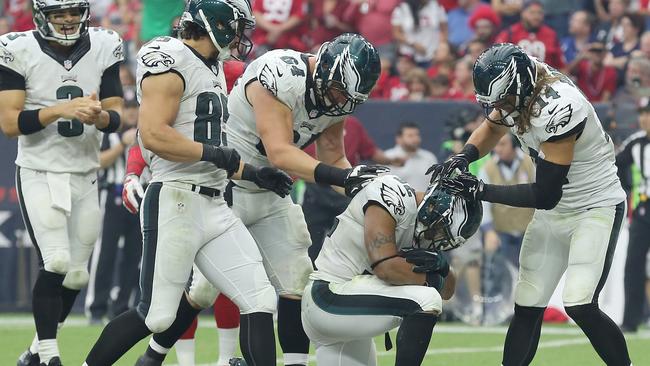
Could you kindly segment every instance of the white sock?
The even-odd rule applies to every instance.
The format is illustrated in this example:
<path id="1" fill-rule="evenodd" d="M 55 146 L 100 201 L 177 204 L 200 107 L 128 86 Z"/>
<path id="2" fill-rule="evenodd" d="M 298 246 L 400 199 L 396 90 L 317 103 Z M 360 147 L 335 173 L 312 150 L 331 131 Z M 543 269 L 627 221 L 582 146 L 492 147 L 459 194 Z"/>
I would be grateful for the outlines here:
<path id="1" fill-rule="evenodd" d="M 179 339 L 174 345 L 176 352 L 177 359 L 180 366 L 195 366 L 195 342 L 194 338 L 190 339 Z"/>
<path id="2" fill-rule="evenodd" d="M 226 329 L 218 328 L 219 356 L 217 363 L 218 366 L 222 366 L 223 365 L 228 366 L 229 360 L 235 356 L 236 349 L 237 349 L 239 333 L 239 327 L 234 328 Z"/>
<path id="3" fill-rule="evenodd" d="M 153 335 L 150 339 L 149 346 L 150 347 L 155 351 L 160 354 L 166 355 L 171 350 L 168 348 L 166 348 L 160 345 L 155 341 Z"/>
<path id="4" fill-rule="evenodd" d="M 51 358 L 59 356 L 59 352 L 57 343 L 57 339 L 48 339 L 44 340 L 39 340 L 39 350 L 40 362 L 43 363 L 48 364 Z"/>
<path id="5" fill-rule="evenodd" d="M 35 354 L 39 352 L 39 343 L 38 336 L 36 333 L 29 348 L 29 351 L 33 354 Z"/>
<path id="6" fill-rule="evenodd" d="M 283 357 L 284 363 L 284 365 L 306 365 L 308 364 L 309 356 L 308 354 L 288 353 L 284 353 Z"/>

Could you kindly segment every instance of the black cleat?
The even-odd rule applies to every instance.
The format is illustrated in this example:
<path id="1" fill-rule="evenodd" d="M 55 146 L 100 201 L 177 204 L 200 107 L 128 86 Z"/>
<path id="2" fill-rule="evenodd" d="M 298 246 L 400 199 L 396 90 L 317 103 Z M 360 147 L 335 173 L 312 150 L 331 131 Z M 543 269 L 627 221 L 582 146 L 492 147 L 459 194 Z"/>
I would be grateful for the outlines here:
<path id="1" fill-rule="evenodd" d="M 247 366 L 247 365 L 246 361 L 242 358 L 237 357 L 235 358 L 231 358 L 229 361 L 229 366 Z"/>
<path id="2" fill-rule="evenodd" d="M 60 359 L 58 356 L 51 358 L 48 364 L 42 363 L 41 362 L 40 366 L 62 366 L 62 364 Z"/>
<path id="3" fill-rule="evenodd" d="M 40 364 L 40 358 L 38 353 L 32 353 L 28 348 L 24 353 L 20 355 L 16 365 L 19 366 L 39 366 Z"/>
<path id="4" fill-rule="evenodd" d="M 135 366 L 160 366 L 162 365 L 162 361 L 157 360 L 145 354 L 141 356 L 140 356 L 137 361 L 136 360 Z"/>

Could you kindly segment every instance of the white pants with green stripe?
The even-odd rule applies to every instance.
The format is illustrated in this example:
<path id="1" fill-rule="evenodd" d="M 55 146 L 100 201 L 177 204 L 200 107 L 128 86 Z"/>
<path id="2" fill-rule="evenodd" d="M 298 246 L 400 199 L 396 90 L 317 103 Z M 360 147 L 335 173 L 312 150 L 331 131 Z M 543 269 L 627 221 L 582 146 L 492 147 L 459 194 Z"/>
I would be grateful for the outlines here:
<path id="1" fill-rule="evenodd" d="M 404 316 L 419 312 L 427 312 L 440 313 L 442 309 L 442 299 L 437 290 L 429 287 L 412 285 L 396 286 L 387 283 L 372 275 L 359 275 L 349 281 L 340 283 L 331 283 L 318 280 L 310 281 L 305 289 L 302 301 L 302 321 L 305 332 L 316 346 L 317 365 L 340 366 L 373 366 L 377 364 L 373 338 L 399 326 Z"/>

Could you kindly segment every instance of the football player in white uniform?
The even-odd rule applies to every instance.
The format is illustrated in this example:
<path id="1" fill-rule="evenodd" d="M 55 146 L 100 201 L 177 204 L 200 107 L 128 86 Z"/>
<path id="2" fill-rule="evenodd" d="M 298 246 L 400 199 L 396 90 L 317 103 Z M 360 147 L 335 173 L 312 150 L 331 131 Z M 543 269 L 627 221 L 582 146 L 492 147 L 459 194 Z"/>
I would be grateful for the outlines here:
<path id="1" fill-rule="evenodd" d="M 184 296 L 184 291 L 195 264 L 208 281 L 235 302 L 241 313 L 241 346 L 245 359 L 252 365 L 276 365 L 273 317 L 276 307 L 276 294 L 263 268 L 262 258 L 253 238 L 222 198 L 228 177 L 249 180 L 283 197 L 289 193 L 292 180 L 286 173 L 271 167 L 257 167 L 243 163 L 235 150 L 226 146 L 225 124 L 228 117 L 226 86 L 222 61 L 230 56 L 231 49 L 237 48 L 239 55 L 245 56 L 251 45 L 243 32 L 255 25 L 247 0 L 190 0 L 181 20 L 181 39 L 160 36 L 142 47 L 137 56 L 137 94 L 140 105 L 139 128 L 143 154 L 153 175 L 142 203 L 143 257 L 141 269 L 141 284 L 142 297 L 136 308 L 117 317 L 108 324 L 86 359 L 86 365 L 112 365 L 132 346 L 150 333 L 158 333 L 169 329 L 183 333 L 198 312 L 194 304 L 205 300 Z M 161 364 L 160 360 L 147 359 L 139 361 L 144 365 Z M 158 350 L 166 353 L 162 346 Z"/>
<path id="2" fill-rule="evenodd" d="M 29 349 L 19 358 L 18 365 L 59 365 L 61 361 L 56 340 L 57 326 L 65 320 L 79 291 L 88 281 L 87 263 L 99 230 L 100 214 L 97 197 L 96 172 L 99 166 L 99 149 L 102 132 L 115 132 L 119 126 L 123 100 L 118 67 L 123 59 L 122 41 L 117 33 L 109 30 L 88 27 L 89 2 L 85 0 L 40 0 L 33 2 L 33 14 L 37 30 L 0 35 L 0 125 L 5 136 L 18 137 L 16 182 L 24 223 L 39 256 L 40 269 L 33 291 L 33 311 L 37 336 Z"/>
<path id="3" fill-rule="evenodd" d="M 344 154 L 343 139 L 343 118 L 366 100 L 379 75 L 379 57 L 374 47 L 361 36 L 354 34 L 344 34 L 322 45 L 316 56 L 285 49 L 270 51 L 252 62 L 234 87 L 228 99 L 228 144 L 239 152 L 244 160 L 260 166 L 274 166 L 303 179 L 345 188 L 345 193 L 352 196 L 372 177 L 386 168 L 360 165 L 352 169 Z M 262 255 L 267 274 L 280 297 L 278 303 L 278 334 L 285 365 L 308 365 L 309 340 L 302 327 L 300 316 L 300 299 L 312 268 L 307 249 L 311 244 L 301 207 L 293 203 L 289 197 L 282 198 L 251 182 L 237 180 L 226 189 L 231 193 L 233 211 L 244 223 L 255 239 Z M 319 161 L 312 158 L 300 149 L 316 140 Z"/>
<path id="4" fill-rule="evenodd" d="M 311 276 L 302 300 L 302 320 L 306 332 L 315 344 L 318 364 L 332 366 L 375 366 L 377 362 L 373 338 L 398 326 L 396 366 L 413 366 L 421 364 L 426 353 L 434 325 L 442 309 L 442 299 L 449 299 L 454 293 L 455 278 L 440 250 L 448 250 L 459 246 L 479 228 L 482 216 L 482 203 L 450 195 L 434 184 L 426 193 L 416 192 L 405 182 L 393 175 L 385 175 L 373 180 L 354 197 L 345 211 L 338 216 L 315 262 L 317 269 Z"/>
<path id="5" fill-rule="evenodd" d="M 493 45 L 479 57 L 474 65 L 473 76 L 477 99 L 486 110 L 487 119 L 471 136 L 461 153 L 431 168 L 435 177 L 457 168 L 466 171 L 469 163 L 488 153 L 502 136 L 510 130 L 518 137 L 524 150 L 535 160 L 537 166 L 536 183 L 510 186 L 485 184 L 469 173 L 442 178 L 442 185 L 452 193 L 487 201 L 519 207 L 537 208 L 525 234 L 520 255 L 520 270 L 515 292 L 515 315 L 511 321 L 504 348 L 503 366 L 528 365 L 534 357 L 539 339 L 544 310 L 561 276 L 566 272 L 563 300 L 567 313 L 582 329 L 606 365 L 629 366 L 630 360 L 625 340 L 617 325 L 598 307 L 598 297 L 607 277 L 621 224 L 625 214 L 625 194 L 617 176 L 613 143 L 604 131 L 592 105 L 567 77 L 527 55 L 518 47 L 508 43 Z"/>

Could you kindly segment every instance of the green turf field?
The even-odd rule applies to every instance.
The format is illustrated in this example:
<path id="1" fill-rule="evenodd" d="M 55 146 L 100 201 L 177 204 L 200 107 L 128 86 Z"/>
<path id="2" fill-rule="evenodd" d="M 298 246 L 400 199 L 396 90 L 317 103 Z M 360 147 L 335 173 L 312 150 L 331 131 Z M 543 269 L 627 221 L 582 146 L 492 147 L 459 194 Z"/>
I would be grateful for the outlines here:
<path id="1" fill-rule="evenodd" d="M 478 365 L 500 365 L 502 345 L 505 334 L 505 327 L 471 327 L 459 324 L 442 323 L 437 326 L 424 365 L 451 365 L 455 366 Z M 533 365 L 564 366 L 580 366 L 603 365 L 578 327 L 569 326 L 556 326 L 548 325 L 544 328 L 538 352 Z M 13 366 L 17 357 L 30 343 L 34 333 L 31 317 L 27 315 L 0 315 L 0 362 L 0 366 Z M 71 318 L 60 332 L 59 341 L 63 361 L 66 366 L 79 366 L 101 331 L 100 326 L 88 326 L 85 319 L 77 316 Z M 206 317 L 201 319 L 197 337 L 197 365 L 214 365 L 217 357 L 217 338 L 212 317 Z M 635 335 L 627 336 L 628 343 L 635 366 L 650 366 L 650 330 L 645 329 Z M 376 341 L 379 357 L 379 366 L 394 365 L 394 351 L 384 352 L 383 337 L 378 337 Z M 146 347 L 145 340 L 119 361 L 117 365 L 132 366 L 136 358 Z M 173 365 L 176 361 L 173 350 L 166 364 Z"/>

